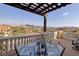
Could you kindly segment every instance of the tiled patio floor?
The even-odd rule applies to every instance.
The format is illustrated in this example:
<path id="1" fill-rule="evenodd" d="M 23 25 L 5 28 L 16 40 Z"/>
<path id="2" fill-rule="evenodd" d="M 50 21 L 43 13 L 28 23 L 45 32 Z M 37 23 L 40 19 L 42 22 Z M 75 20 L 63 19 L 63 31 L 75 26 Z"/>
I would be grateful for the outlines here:
<path id="1" fill-rule="evenodd" d="M 61 42 L 62 45 L 66 48 L 64 54 L 62 55 L 67 56 L 79 56 L 79 51 L 74 49 L 72 49 L 72 41 L 71 40 L 63 39 L 56 39 L 55 41 L 54 39 L 54 44 L 58 43 L 56 42 Z"/>

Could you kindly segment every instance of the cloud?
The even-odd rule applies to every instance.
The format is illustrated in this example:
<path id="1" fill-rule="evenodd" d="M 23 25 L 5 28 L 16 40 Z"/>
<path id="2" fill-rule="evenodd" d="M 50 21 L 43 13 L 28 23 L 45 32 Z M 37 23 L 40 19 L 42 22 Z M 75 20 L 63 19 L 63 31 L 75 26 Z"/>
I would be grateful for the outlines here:
<path id="1" fill-rule="evenodd" d="M 14 22 L 16 21 L 10 20 L 6 20 L 6 22 Z"/>
<path id="2" fill-rule="evenodd" d="M 8 23 L 16 22 L 14 20 L 10 20 L 4 19 L 6 20 L 0 20 L 0 22 L 10 22 Z"/>
<path id="3" fill-rule="evenodd" d="M 65 16 L 69 15 L 69 12 L 66 12 L 62 15 Z"/>

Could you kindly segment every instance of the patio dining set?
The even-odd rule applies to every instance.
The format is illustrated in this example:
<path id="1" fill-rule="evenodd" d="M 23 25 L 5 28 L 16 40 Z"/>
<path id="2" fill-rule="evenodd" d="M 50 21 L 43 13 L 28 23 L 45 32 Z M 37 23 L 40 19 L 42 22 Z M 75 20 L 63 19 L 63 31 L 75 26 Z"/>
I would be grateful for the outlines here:
<path id="1" fill-rule="evenodd" d="M 47 42 L 45 42 L 37 41 L 29 45 L 20 45 L 16 46 L 16 49 L 15 49 L 18 56 L 62 56 L 64 52 L 65 48 L 59 43 L 58 42 L 56 46 L 55 46 Z"/>

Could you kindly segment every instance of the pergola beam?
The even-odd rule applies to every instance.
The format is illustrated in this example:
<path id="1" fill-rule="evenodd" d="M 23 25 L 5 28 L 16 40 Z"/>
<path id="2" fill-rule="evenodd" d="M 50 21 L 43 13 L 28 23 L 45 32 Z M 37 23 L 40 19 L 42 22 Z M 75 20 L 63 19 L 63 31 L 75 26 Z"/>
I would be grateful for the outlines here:
<path id="1" fill-rule="evenodd" d="M 71 3 L 3 3 L 5 4 L 16 7 L 17 8 L 27 11 L 29 11 L 29 12 L 37 14 L 43 16 L 46 14 L 44 13 L 49 13 L 49 12 L 54 10 L 57 9 L 58 9 Z M 56 6 L 54 9 L 53 6 Z M 59 4 L 61 5 L 58 5 Z M 50 10 L 50 8 L 51 8 L 51 9 Z"/>
<path id="2" fill-rule="evenodd" d="M 6 3 L 4 4 L 9 5 L 17 8 L 20 9 L 33 13 L 38 15 L 43 16 L 43 15 L 35 11 L 34 11 L 30 8 L 28 8 L 32 5 L 30 4 L 29 3 L 28 7 L 20 5 L 22 4 L 20 3 Z"/>

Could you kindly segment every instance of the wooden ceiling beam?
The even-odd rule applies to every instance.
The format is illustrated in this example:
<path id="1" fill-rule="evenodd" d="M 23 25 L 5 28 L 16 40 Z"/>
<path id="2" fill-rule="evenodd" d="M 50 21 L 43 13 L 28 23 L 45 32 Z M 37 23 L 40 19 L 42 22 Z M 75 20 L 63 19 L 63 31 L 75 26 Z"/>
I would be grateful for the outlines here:
<path id="1" fill-rule="evenodd" d="M 20 9 L 31 12 L 32 13 L 33 13 L 43 16 L 43 15 L 36 12 L 37 11 L 31 11 L 33 10 L 29 8 L 21 5 L 20 3 L 6 3 L 4 4 L 9 5 Z"/>
<path id="2" fill-rule="evenodd" d="M 67 5 L 68 4 L 70 3 L 35 3 L 37 4 L 33 3 L 3 3 L 5 4 L 16 7 L 17 8 L 27 11 L 29 11 L 29 12 L 37 14 L 43 16 L 47 13 L 49 13 L 51 11 L 58 9 Z M 57 6 L 57 4 L 58 4 L 58 5 Z"/>

